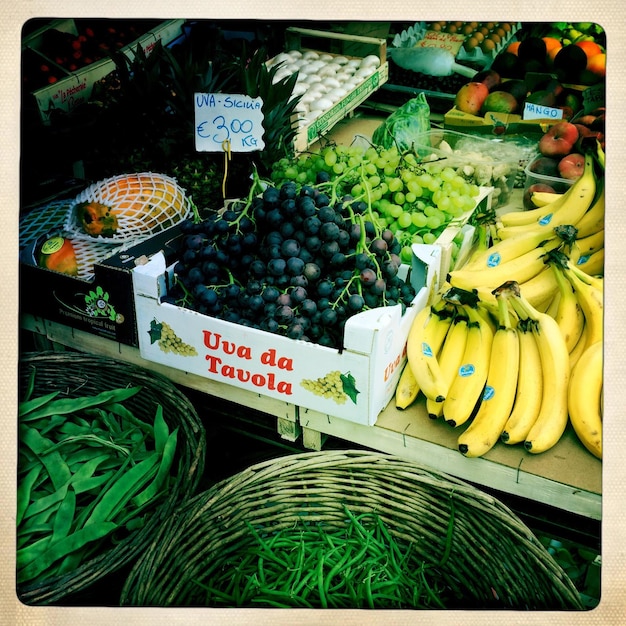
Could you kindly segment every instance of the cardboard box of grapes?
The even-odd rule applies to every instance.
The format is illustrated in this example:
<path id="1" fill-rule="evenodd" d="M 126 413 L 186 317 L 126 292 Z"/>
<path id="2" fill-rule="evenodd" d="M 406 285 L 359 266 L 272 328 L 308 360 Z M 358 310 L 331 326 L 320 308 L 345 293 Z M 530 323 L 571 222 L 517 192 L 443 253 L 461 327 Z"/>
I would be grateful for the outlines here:
<path id="1" fill-rule="evenodd" d="M 239 388 L 365 425 L 372 425 L 393 396 L 402 368 L 406 361 L 406 343 L 410 327 L 418 311 L 428 303 L 439 283 L 442 246 L 421 244 L 413 246 L 414 254 L 411 267 L 402 266 L 417 293 L 411 305 L 403 311 L 401 304 L 367 310 L 350 317 L 345 326 L 343 351 L 306 341 L 297 340 L 208 316 L 161 300 L 173 279 L 173 265 L 168 266 L 164 255 L 154 254 L 147 263 L 133 269 L 133 285 L 140 353 L 144 359 L 232 385 L 234 402 Z"/>

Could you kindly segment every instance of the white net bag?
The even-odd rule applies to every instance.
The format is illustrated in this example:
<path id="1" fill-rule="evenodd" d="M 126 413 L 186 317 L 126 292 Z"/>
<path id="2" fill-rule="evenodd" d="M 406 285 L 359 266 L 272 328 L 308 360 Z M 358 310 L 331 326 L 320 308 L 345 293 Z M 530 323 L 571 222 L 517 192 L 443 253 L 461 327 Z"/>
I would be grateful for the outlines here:
<path id="1" fill-rule="evenodd" d="M 110 244 L 140 240 L 171 227 L 190 216 L 192 212 L 192 205 L 183 188 L 179 186 L 175 179 L 162 174 L 146 172 L 114 176 L 93 184 L 81 192 L 70 205 L 64 228 L 75 239 L 96 240 Z"/>

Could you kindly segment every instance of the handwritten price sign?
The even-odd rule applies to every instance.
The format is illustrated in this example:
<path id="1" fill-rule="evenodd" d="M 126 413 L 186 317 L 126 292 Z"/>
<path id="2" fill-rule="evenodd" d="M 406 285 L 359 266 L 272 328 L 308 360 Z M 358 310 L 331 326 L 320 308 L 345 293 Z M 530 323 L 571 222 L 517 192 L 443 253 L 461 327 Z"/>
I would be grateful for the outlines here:
<path id="1" fill-rule="evenodd" d="M 195 140 L 196 150 L 209 152 L 224 151 L 227 144 L 232 152 L 249 152 L 264 149 L 263 134 L 264 130 L 263 126 L 262 99 L 236 94 L 213 94 L 195 93 Z"/>

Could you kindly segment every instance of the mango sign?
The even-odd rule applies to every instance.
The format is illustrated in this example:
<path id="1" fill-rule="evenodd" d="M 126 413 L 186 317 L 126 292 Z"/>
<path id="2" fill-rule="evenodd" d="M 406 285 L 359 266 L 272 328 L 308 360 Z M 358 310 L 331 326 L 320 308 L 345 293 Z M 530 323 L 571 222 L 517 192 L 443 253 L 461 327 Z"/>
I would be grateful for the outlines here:
<path id="1" fill-rule="evenodd" d="M 265 147 L 263 139 L 264 130 L 263 126 L 262 99 L 239 94 L 205 93 L 195 93 L 194 98 L 195 122 L 195 145 L 197 151 L 217 152 L 221 151 L 246 152 L 261 150 Z"/>

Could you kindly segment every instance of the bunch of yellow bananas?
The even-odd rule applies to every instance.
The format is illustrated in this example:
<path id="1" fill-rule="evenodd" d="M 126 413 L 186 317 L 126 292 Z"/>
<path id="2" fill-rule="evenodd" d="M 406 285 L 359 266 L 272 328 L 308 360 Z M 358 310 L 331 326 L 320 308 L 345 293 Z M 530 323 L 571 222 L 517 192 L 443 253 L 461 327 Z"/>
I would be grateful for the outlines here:
<path id="1" fill-rule="evenodd" d="M 604 249 L 604 180 L 595 174 L 593 156 L 587 156 L 583 175 L 564 194 L 538 194 L 538 209 L 502 215 L 496 229 L 498 240 L 489 247 L 475 251 L 463 268 L 450 272 L 447 283 L 435 303 L 418 313 L 407 342 L 407 362 L 396 391 L 396 407 L 407 408 L 422 392 L 430 417 L 442 417 L 453 426 L 471 423 L 458 438 L 459 451 L 468 456 L 481 456 L 500 440 L 507 444 L 521 443 L 532 453 L 541 453 L 557 444 L 569 421 L 586 449 L 601 459 L 603 296 L 603 259 L 595 254 Z M 449 292 L 474 293 L 474 304 L 450 302 Z M 574 236 L 564 239 L 561 230 L 573 227 Z"/>

